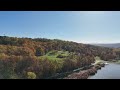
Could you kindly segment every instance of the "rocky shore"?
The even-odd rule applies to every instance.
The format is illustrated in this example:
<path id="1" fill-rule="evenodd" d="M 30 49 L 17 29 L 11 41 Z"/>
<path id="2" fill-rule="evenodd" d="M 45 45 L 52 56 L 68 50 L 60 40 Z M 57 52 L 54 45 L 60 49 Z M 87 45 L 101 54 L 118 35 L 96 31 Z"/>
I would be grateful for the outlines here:
<path id="1" fill-rule="evenodd" d="M 87 79 L 89 76 L 94 75 L 97 73 L 97 69 L 98 70 L 105 66 L 105 64 L 104 63 L 100 63 L 98 64 L 97 64 L 90 68 L 86 70 L 83 70 L 77 73 L 73 73 L 73 74 L 66 76 L 68 77 L 62 78 L 65 79 Z"/>

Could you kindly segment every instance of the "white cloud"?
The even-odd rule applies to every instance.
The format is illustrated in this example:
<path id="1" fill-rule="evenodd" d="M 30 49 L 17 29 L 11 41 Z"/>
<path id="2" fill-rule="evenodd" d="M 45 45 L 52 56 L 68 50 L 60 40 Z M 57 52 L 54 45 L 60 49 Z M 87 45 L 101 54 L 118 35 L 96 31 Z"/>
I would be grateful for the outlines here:
<path id="1" fill-rule="evenodd" d="M 108 12 L 108 11 L 71 11 L 72 13 L 78 13 L 78 14 L 105 14 L 106 12 Z M 110 11 L 109 11 L 110 12 Z"/>
<path id="2" fill-rule="evenodd" d="M 104 14 L 106 12 L 104 11 L 84 11 L 81 13 L 90 14 Z"/>

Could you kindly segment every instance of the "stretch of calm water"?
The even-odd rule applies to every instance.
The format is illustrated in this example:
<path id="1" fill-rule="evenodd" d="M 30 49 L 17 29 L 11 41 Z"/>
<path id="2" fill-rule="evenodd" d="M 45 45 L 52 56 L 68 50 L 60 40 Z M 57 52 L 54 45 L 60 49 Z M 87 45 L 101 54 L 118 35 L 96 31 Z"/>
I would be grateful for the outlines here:
<path id="1" fill-rule="evenodd" d="M 110 63 L 108 64 L 110 65 L 107 65 L 100 70 L 98 70 L 98 72 L 93 76 L 91 76 L 87 79 L 120 79 L 120 64 Z"/>

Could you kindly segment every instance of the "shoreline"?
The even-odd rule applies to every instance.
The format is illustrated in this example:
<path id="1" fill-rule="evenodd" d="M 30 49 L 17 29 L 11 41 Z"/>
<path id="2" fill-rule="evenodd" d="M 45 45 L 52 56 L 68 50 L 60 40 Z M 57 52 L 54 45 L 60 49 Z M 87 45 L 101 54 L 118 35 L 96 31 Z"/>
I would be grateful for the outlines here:
<path id="1" fill-rule="evenodd" d="M 120 64 L 120 60 L 112 60 L 114 61 L 109 61 L 109 63 L 111 63 Z"/>
<path id="2" fill-rule="evenodd" d="M 68 72 L 60 73 L 57 74 L 52 76 L 52 77 L 47 78 L 50 79 L 88 79 L 94 75 L 99 71 L 97 70 L 101 70 L 101 68 L 105 67 L 107 65 L 110 63 L 111 63 L 120 64 L 119 62 L 120 62 L 120 60 L 118 61 L 106 61 L 98 59 L 94 62 L 94 63 L 88 66 L 87 66 L 80 68 L 75 69 Z"/>
<path id="3" fill-rule="evenodd" d="M 92 65 L 94 66 L 89 69 L 83 70 L 77 73 L 71 73 L 73 74 L 66 76 L 68 77 L 62 78 L 65 79 L 90 79 L 90 77 L 94 76 L 97 72 L 99 70 L 107 65 L 112 63 L 116 64 L 120 64 L 120 60 L 114 60 L 108 61 L 100 60 L 96 60 L 96 62 Z"/>
<path id="4" fill-rule="evenodd" d="M 103 67 L 105 67 L 105 63 L 101 62 L 99 63 L 98 63 L 94 65 L 92 65 L 94 66 L 86 70 L 83 70 L 77 73 L 73 73 L 62 79 L 87 79 L 91 76 L 96 74 L 98 70 L 99 70 Z"/>

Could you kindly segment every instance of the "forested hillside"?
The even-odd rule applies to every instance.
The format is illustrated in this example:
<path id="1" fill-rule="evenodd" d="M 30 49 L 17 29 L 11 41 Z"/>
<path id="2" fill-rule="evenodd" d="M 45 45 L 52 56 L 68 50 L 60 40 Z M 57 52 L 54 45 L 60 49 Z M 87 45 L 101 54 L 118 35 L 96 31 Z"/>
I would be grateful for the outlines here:
<path id="1" fill-rule="evenodd" d="M 56 39 L 52 40 L 43 38 L 34 38 L 36 39 L 28 38 L 20 38 L 14 37 L 0 36 L 0 78 L 26 79 L 37 79 L 50 77 L 50 76 L 55 74 L 58 73 L 69 71 L 77 68 L 87 66 L 94 62 L 95 61 L 94 57 L 97 56 L 104 60 L 108 60 L 119 59 L 120 55 L 120 50 L 118 49 L 107 48 L 103 47 L 95 46 L 79 43 L 67 41 L 58 40 Z"/>

